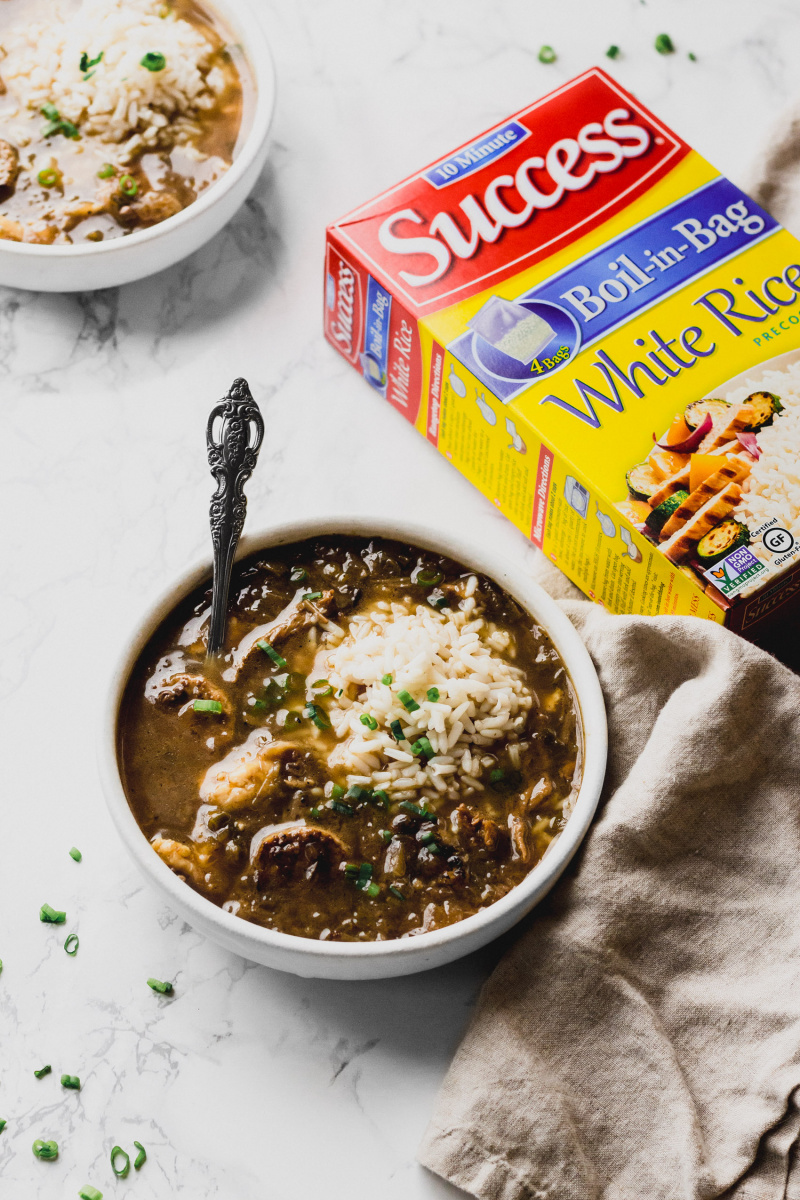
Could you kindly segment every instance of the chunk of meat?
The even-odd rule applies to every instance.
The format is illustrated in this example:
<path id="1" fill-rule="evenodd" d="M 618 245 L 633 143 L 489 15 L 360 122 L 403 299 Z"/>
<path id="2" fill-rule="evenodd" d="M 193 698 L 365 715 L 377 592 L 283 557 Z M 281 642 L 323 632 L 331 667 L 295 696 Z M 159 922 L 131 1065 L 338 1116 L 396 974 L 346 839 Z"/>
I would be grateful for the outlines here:
<path id="1" fill-rule="evenodd" d="M 298 825 L 289 829 L 280 829 L 264 838 L 258 847 L 254 857 L 256 869 L 256 884 L 261 890 L 289 884 L 311 883 L 339 867 L 347 856 L 345 845 L 334 835 L 328 831 L 314 826 Z"/>
<path id="2" fill-rule="evenodd" d="M 183 206 L 177 196 L 168 191 L 151 190 L 139 198 L 131 207 L 132 211 L 143 224 L 155 224 L 167 219 L 181 211 Z"/>
<path id="3" fill-rule="evenodd" d="M 223 673 L 223 678 L 229 682 L 235 681 L 244 667 L 254 655 L 262 655 L 263 651 L 258 646 L 259 641 L 265 641 L 274 647 L 293 634 L 329 620 L 331 611 L 335 609 L 335 594 L 333 588 L 325 591 L 314 601 L 302 599 L 308 589 L 300 588 L 294 598 L 273 621 L 257 627 L 249 632 L 239 645 L 233 655 L 233 665 Z"/>
<path id="4" fill-rule="evenodd" d="M 725 488 L 730 482 L 741 483 L 750 472 L 750 465 L 737 458 L 722 459 L 720 469 L 706 478 L 675 511 L 663 526 L 659 536 L 662 541 L 666 541 L 682 527 L 707 501 Z"/>
<path id="5" fill-rule="evenodd" d="M 492 855 L 500 848 L 502 832 L 497 822 L 487 817 L 483 817 L 476 811 L 465 804 L 461 804 L 452 812 L 451 825 L 462 847 L 488 851 Z"/>
<path id="6" fill-rule="evenodd" d="M 511 838 L 512 854 L 513 859 L 527 864 L 533 862 L 534 851 L 532 831 L 528 822 L 524 817 L 513 814 L 509 816 L 508 823 Z"/>
<path id="7" fill-rule="evenodd" d="M 13 187 L 16 182 L 19 171 L 19 157 L 17 149 L 7 141 L 0 139 L 0 187 L 7 188 Z"/>
<path id="8" fill-rule="evenodd" d="M 235 747 L 221 760 L 208 769 L 200 786 L 200 796 L 203 802 L 216 805 L 225 809 L 237 809 L 251 803 L 274 788 L 281 778 L 281 758 L 297 748 L 290 742 L 272 741 L 266 731 L 258 729 L 241 745 Z"/>
<path id="9" fill-rule="evenodd" d="M 731 514 L 741 495 L 741 487 L 735 483 L 730 483 L 699 508 L 661 547 L 662 552 L 674 563 L 680 563 L 708 531 Z"/>
<path id="10" fill-rule="evenodd" d="M 206 886 L 210 883 L 209 872 L 210 861 L 214 847 L 208 844 L 202 845 L 190 845 L 157 835 L 152 839 L 151 844 L 161 858 L 175 873 L 191 880 L 199 886 Z"/>
<path id="11" fill-rule="evenodd" d="M 63 209 L 64 225 L 65 231 L 70 231 L 82 221 L 89 217 L 106 213 L 117 213 L 125 197 L 120 193 L 117 179 L 113 177 L 101 183 L 96 192 L 94 198 L 75 201 L 66 204 Z"/>
<path id="12" fill-rule="evenodd" d="M 216 701 L 222 705 L 222 712 L 226 717 L 232 714 L 232 705 L 224 691 L 214 685 L 204 677 L 181 672 L 165 679 L 155 676 L 148 681 L 145 691 L 146 698 L 151 702 L 163 707 L 192 704 L 196 698 Z"/>
<path id="13" fill-rule="evenodd" d="M 530 811 L 537 807 L 540 802 L 548 798 L 553 793 L 553 784 L 549 774 L 543 774 L 540 778 L 527 789 L 524 793 L 521 800 L 522 806 L 525 811 Z"/>

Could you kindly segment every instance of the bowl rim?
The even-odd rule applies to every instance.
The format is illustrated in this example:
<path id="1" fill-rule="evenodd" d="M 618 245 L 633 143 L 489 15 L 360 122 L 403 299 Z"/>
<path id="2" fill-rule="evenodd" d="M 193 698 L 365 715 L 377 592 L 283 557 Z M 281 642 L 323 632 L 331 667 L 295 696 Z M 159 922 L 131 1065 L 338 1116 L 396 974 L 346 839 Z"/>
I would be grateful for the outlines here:
<path id="1" fill-rule="evenodd" d="M 583 776 L 575 806 L 564 830 L 529 874 L 498 901 L 451 925 L 416 936 L 376 942 L 341 942 L 321 941 L 262 927 L 223 910 L 179 879 L 156 853 L 132 814 L 122 783 L 117 751 L 118 716 L 125 686 L 142 649 L 166 615 L 212 572 L 209 556 L 195 562 L 148 604 L 113 667 L 105 695 L 98 747 L 98 765 L 107 806 L 122 840 L 144 874 L 173 899 L 178 912 L 189 910 L 205 932 L 214 927 L 222 940 L 310 958 L 355 961 L 412 958 L 459 940 L 474 938 L 496 923 L 498 935 L 531 909 L 560 876 L 585 836 L 597 807 L 605 775 L 607 754 L 607 727 L 605 707 L 598 676 L 588 652 L 575 627 L 558 605 L 522 568 L 484 542 L 476 547 L 449 531 L 434 532 L 413 522 L 360 515 L 297 519 L 268 525 L 241 539 L 235 561 L 257 551 L 313 537 L 334 534 L 394 539 L 443 553 L 487 575 L 505 589 L 546 628 L 567 668 L 581 713 L 584 742 Z"/>
<path id="2" fill-rule="evenodd" d="M 229 192 L 249 170 L 269 135 L 275 110 L 276 74 L 274 60 L 268 39 L 248 0 L 208 0 L 208 6 L 213 10 L 218 9 L 223 20 L 237 27 L 230 31 L 237 35 L 254 78 L 255 102 L 251 127 L 238 154 L 223 177 L 210 186 L 191 204 L 173 216 L 146 229 L 138 230 L 125 237 L 97 243 L 84 242 L 71 245 L 44 245 L 0 239 L 0 254 L 49 260 L 62 259 L 92 258 L 127 252 L 130 247 L 152 242 L 169 235 L 199 219 Z"/>

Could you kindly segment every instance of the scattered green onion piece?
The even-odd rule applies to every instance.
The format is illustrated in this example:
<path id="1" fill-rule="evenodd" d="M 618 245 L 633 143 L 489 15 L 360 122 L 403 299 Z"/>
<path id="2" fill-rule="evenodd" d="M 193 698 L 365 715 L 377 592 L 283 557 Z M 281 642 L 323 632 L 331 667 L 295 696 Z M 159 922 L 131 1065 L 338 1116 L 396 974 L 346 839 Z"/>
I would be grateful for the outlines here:
<path id="1" fill-rule="evenodd" d="M 321 815 L 321 811 L 319 807 L 315 806 L 311 808 L 310 813 L 313 819 L 318 820 Z"/>
<path id="2" fill-rule="evenodd" d="M 409 801 L 402 801 L 399 805 L 400 808 L 412 815 L 436 822 L 438 818 L 437 814 L 433 811 L 419 806 Z"/>
<path id="3" fill-rule="evenodd" d="M 3 967 L 3 963 L 1 959 L 0 961 L 0 974 L 2 973 Z"/>
<path id="4" fill-rule="evenodd" d="M 312 720 L 312 722 L 318 729 L 323 731 L 331 728 L 330 722 L 324 710 L 314 703 L 308 703 L 304 711 L 304 715 Z"/>
<path id="5" fill-rule="evenodd" d="M 301 714 L 294 710 L 282 710 L 284 714 L 283 720 L 278 722 L 285 729 L 290 729 L 298 727 L 302 722 L 302 718 Z M 280 719 L 280 712 L 277 714 Z"/>
<path id="6" fill-rule="evenodd" d="M 331 800 L 328 806 L 334 811 L 341 815 L 350 816 L 354 815 L 354 810 L 350 804 L 337 800 Z"/>
<path id="7" fill-rule="evenodd" d="M 410 694 L 407 690 L 403 689 L 398 692 L 398 698 L 409 713 L 413 712 L 419 709 L 419 705 Z"/>
<path id="8" fill-rule="evenodd" d="M 227 827 L 230 821 L 229 815 L 223 811 L 216 811 L 209 814 L 206 819 L 207 828 L 212 832 L 217 832 Z"/>
<path id="9" fill-rule="evenodd" d="M 298 583 L 305 582 L 308 578 L 308 574 L 304 567 L 296 567 L 291 570 L 289 578 L 291 582 Z"/>
<path id="10" fill-rule="evenodd" d="M 620 47 L 612 43 L 608 48 L 606 52 L 606 57 L 613 60 L 619 57 L 620 53 Z"/>
<path id="11" fill-rule="evenodd" d="M 41 1160 L 46 1161 L 54 1161 L 58 1156 L 58 1146 L 56 1142 L 52 1140 L 48 1141 L 37 1139 L 33 1144 L 32 1149 L 35 1156 Z"/>
<path id="12" fill-rule="evenodd" d="M 80 71 L 84 74 L 92 68 L 96 66 L 103 60 L 104 52 L 101 51 L 95 58 L 89 59 L 87 52 L 83 52 L 81 55 L 79 67 Z"/>
<path id="13" fill-rule="evenodd" d="M 222 704 L 220 701 L 208 699 L 195 699 L 193 703 L 193 710 L 197 712 L 202 712 L 213 713 L 218 715 L 222 713 Z"/>
<path id="14" fill-rule="evenodd" d="M 433 831 L 428 831 L 422 835 L 421 840 L 422 844 L 429 846 L 433 844 L 438 844 L 438 840 L 436 835 Z"/>
<path id="15" fill-rule="evenodd" d="M 373 873 L 372 863 L 364 862 L 360 865 L 358 873 L 359 883 L 361 887 L 367 886 L 366 885 L 371 878 Z"/>
<path id="16" fill-rule="evenodd" d="M 390 885 L 388 889 L 389 893 L 395 898 L 399 900 L 404 900 L 405 898 L 403 894 L 399 889 L 392 885 Z"/>
<path id="17" fill-rule="evenodd" d="M 390 803 L 388 793 L 383 789 L 374 789 L 371 794 L 371 799 L 381 807 L 388 808 Z"/>
<path id="18" fill-rule="evenodd" d="M 287 662 L 274 648 L 267 640 L 259 640 L 256 644 L 258 648 L 262 650 L 278 667 L 283 667 L 287 666 Z"/>
<path id="19" fill-rule="evenodd" d="M 56 168 L 44 168 L 37 174 L 37 180 L 41 187 L 48 189 L 58 186 L 61 180 L 61 174 Z"/>
<path id="20" fill-rule="evenodd" d="M 362 889 L 372 898 L 376 898 L 380 893 L 380 886 L 375 881 L 371 881 Z"/>
<path id="21" fill-rule="evenodd" d="M 82 854 L 80 850 L 73 846 L 69 851 L 69 855 L 74 861 L 78 862 L 82 862 Z"/>
<path id="22" fill-rule="evenodd" d="M 158 72 L 163 70 L 166 65 L 166 58 L 161 52 L 147 52 L 140 61 L 140 65 L 152 72 Z"/>
<path id="23" fill-rule="evenodd" d="M 115 169 L 113 165 L 105 162 L 97 172 L 97 177 L 101 179 L 109 178 L 115 174 Z"/>
<path id="24" fill-rule="evenodd" d="M 441 593 L 432 592 L 428 595 L 427 600 L 431 607 L 439 611 L 447 605 L 447 598 Z"/>
<path id="25" fill-rule="evenodd" d="M 33 1072 L 36 1078 L 40 1079 L 46 1076 L 51 1073 L 52 1069 L 51 1065 L 47 1065 Z"/>
<path id="26" fill-rule="evenodd" d="M 121 192 L 126 196 L 131 198 L 137 196 L 139 189 L 136 181 L 131 175 L 127 174 L 121 177 L 118 185 Z"/>
<path id="27" fill-rule="evenodd" d="M 697 60 L 695 53 L 690 51 L 687 55 L 688 59 L 693 62 L 696 62 Z"/>
<path id="28" fill-rule="evenodd" d="M 505 779 L 505 771 L 501 768 L 495 768 L 490 773 L 489 777 L 490 783 L 496 783 Z"/>
<path id="29" fill-rule="evenodd" d="M 314 600 L 318 599 L 322 597 L 322 592 L 318 591 L 314 591 L 306 593 L 301 598 L 306 601 Z"/>
<path id="30" fill-rule="evenodd" d="M 46 116 L 50 121 L 60 121 L 60 115 L 56 107 L 51 103 L 46 103 L 42 106 L 41 111 L 42 115 Z"/>
<path id="31" fill-rule="evenodd" d="M 137 1148 L 138 1152 L 133 1164 L 135 1170 L 139 1170 L 146 1160 L 147 1156 L 145 1149 L 140 1142 L 134 1141 L 133 1145 Z"/>
<path id="32" fill-rule="evenodd" d="M 346 799 L 355 801 L 356 803 L 368 800 L 370 795 L 367 789 L 365 789 L 359 785 L 351 785 L 346 792 Z"/>
<path id="33" fill-rule="evenodd" d="M 267 705 L 265 701 L 254 697 L 250 703 L 251 708 L 259 711 L 267 709 Z"/>
<path id="34" fill-rule="evenodd" d="M 333 692 L 332 687 L 327 679 L 321 679 L 312 683 L 311 687 L 317 696 L 322 697 L 330 696 Z"/>
<path id="35" fill-rule="evenodd" d="M 556 61 L 557 55 L 553 48 L 548 45 L 542 45 L 539 51 L 538 56 L 539 61 L 544 64 L 551 64 Z"/>
<path id="36" fill-rule="evenodd" d="M 378 723 L 376 719 L 369 714 L 363 713 L 360 717 L 360 722 L 371 730 L 376 730 L 378 727 Z"/>
<path id="37" fill-rule="evenodd" d="M 339 799 L 343 798 L 345 794 L 345 790 L 341 785 L 337 784 L 333 784 L 331 791 L 331 798 L 335 799 Z"/>
<path id="38" fill-rule="evenodd" d="M 425 587 L 434 587 L 441 583 L 444 577 L 442 573 L 437 571 L 424 569 L 418 572 L 414 581 L 418 585 Z"/>
<path id="39" fill-rule="evenodd" d="M 344 873 L 347 878 L 357 878 L 359 873 L 360 868 L 358 864 L 346 863 L 344 869 Z"/>
<path id="40" fill-rule="evenodd" d="M 0 1133 L 5 1129 L 7 1125 L 7 1121 L 4 1119 L 0 1119 Z"/>
<path id="41" fill-rule="evenodd" d="M 68 936 L 64 944 L 64 950 L 69 956 L 74 957 L 77 953 L 79 946 L 79 936 L 73 933 Z"/>
<path id="42" fill-rule="evenodd" d="M 428 737 L 423 735 L 411 745 L 411 750 L 414 755 L 418 757 L 423 757 L 427 759 L 434 757 L 434 752 L 432 746 Z"/>
<path id="43" fill-rule="evenodd" d="M 393 682 L 393 678 L 391 674 L 386 674 L 382 677 L 381 681 L 384 685 L 389 686 Z"/>
<path id="44" fill-rule="evenodd" d="M 72 1090 L 81 1090 L 81 1086 L 79 1077 L 66 1074 L 63 1074 L 60 1080 L 62 1087 Z"/>
<path id="45" fill-rule="evenodd" d="M 433 702 L 438 702 L 440 698 L 440 694 L 439 690 L 435 687 L 430 687 L 427 692 L 427 697 L 428 701 Z"/>
<path id="46" fill-rule="evenodd" d="M 664 33 L 657 35 L 654 42 L 654 46 L 658 53 L 665 55 L 675 52 L 675 47 L 670 36 Z"/>
<path id="47" fill-rule="evenodd" d="M 396 741 L 399 742 L 405 740 L 405 734 L 399 721 L 400 720 L 392 720 L 389 727 Z"/>
<path id="48" fill-rule="evenodd" d="M 388 830 L 380 830 L 379 832 L 381 837 L 385 843 L 391 842 L 393 837 L 392 833 Z"/>
<path id="49" fill-rule="evenodd" d="M 103 1200 L 103 1193 L 88 1183 L 78 1192 L 79 1200 Z"/>
<path id="50" fill-rule="evenodd" d="M 130 1168 L 130 1156 L 118 1145 L 112 1148 L 110 1156 L 110 1160 L 113 1173 L 118 1178 L 124 1178 L 128 1175 Z M 121 1156 L 122 1164 L 118 1167 L 117 1163 Z"/>
<path id="51" fill-rule="evenodd" d="M 62 924 L 66 922 L 66 912 L 55 910 L 46 903 L 40 908 L 40 919 L 43 923 Z"/>
<path id="52" fill-rule="evenodd" d="M 148 978 L 147 985 L 154 991 L 160 994 L 170 995 L 174 992 L 173 984 L 169 982 L 160 981 L 154 978 Z"/>

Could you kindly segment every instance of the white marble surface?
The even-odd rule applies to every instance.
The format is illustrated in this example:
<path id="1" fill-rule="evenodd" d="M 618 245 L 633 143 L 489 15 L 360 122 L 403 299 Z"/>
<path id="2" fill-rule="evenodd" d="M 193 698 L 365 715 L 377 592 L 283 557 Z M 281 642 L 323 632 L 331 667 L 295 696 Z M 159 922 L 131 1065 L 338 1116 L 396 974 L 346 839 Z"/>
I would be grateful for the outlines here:
<path id="1" fill-rule="evenodd" d="M 155 279 L 113 292 L 66 297 L 0 292 L 0 422 L 3 470 L 0 687 L 3 702 L 0 1035 L 2 1039 L 0 1190 L 21 1200 L 71 1197 L 89 1180 L 109 1197 L 276 1200 L 373 1195 L 385 1200 L 441 1200 L 456 1193 L 414 1164 L 415 1149 L 439 1084 L 496 949 L 435 974 L 375 985 L 309 983 L 249 965 L 205 942 L 165 910 L 133 871 L 106 815 L 95 774 L 93 742 L 104 679 L 126 631 L 151 594 L 205 547 L 209 484 L 204 459 L 205 412 L 237 374 L 247 376 L 268 420 L 268 439 L 249 497 L 252 524 L 339 507 L 428 517 L 495 538 L 513 555 L 534 557 L 520 536 L 338 358 L 320 336 L 324 223 L 598 60 L 612 41 L 625 52 L 609 69 L 734 179 L 797 84 L 800 10 L 793 0 L 440 0 L 256 0 L 270 33 L 278 63 L 279 103 L 271 164 L 245 209 L 204 251 Z M 109 1149 L 143 1141 L 150 1157 L 140 1174 L 116 1184 L 107 1165 Z M 62 1157 L 51 1165 L 34 1160 L 30 1144 L 38 1136 L 58 1139 Z M 44 900 L 69 912 L 65 929 L 40 925 L 37 912 Z M 148 975 L 176 979 L 176 998 L 162 1001 L 145 986 Z M 667 59 L 652 51 L 653 36 L 665 29 L 680 51 Z M 81 1075 L 82 1092 L 66 1094 L 58 1084 L 61 1071 Z M 535 57 L 543 41 L 558 49 L 558 63 L 546 68 Z M 74 929 L 82 940 L 75 960 L 62 953 L 63 937 Z M 36 1081 L 32 1070 L 47 1061 L 54 1074 Z M 66 855 L 74 843 L 85 853 L 80 865 Z"/>

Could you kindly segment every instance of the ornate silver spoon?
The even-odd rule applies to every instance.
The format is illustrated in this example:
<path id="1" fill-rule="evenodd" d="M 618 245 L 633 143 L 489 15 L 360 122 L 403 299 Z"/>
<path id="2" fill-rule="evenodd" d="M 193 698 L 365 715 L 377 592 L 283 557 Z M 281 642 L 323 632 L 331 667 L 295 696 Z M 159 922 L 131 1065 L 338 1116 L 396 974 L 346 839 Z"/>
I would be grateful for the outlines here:
<path id="1" fill-rule="evenodd" d="M 245 521 L 247 502 L 243 488 L 254 470 L 264 434 L 263 418 L 244 378 L 236 378 L 226 396 L 212 410 L 208 419 L 206 435 L 209 466 L 218 486 L 210 504 L 210 523 L 213 547 L 213 590 L 207 652 L 209 656 L 219 653 L 224 643 L 229 589 L 235 552 Z"/>

